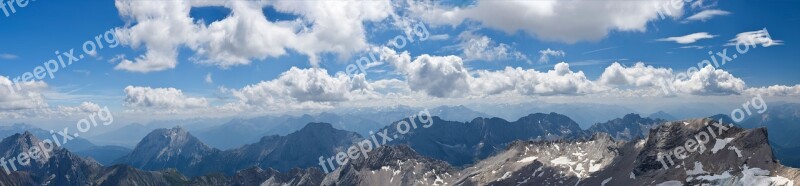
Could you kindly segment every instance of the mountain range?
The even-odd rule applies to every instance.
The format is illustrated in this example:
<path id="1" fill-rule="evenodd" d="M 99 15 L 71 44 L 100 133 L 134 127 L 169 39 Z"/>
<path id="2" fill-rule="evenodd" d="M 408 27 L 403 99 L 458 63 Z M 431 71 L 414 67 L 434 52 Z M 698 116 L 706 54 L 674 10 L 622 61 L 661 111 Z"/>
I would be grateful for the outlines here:
<path id="1" fill-rule="evenodd" d="M 773 148 L 766 128 L 745 129 L 728 122 L 724 114 L 707 118 L 674 121 L 646 118 L 633 114 L 592 125 L 583 131 L 578 124 L 567 116 L 555 113 L 528 114 L 512 122 L 497 118 L 478 117 L 468 122 L 449 121 L 437 116 L 431 117 L 432 125 L 427 128 L 415 128 L 404 134 L 398 133 L 397 126 L 408 119 L 396 121 L 375 131 L 387 131 L 393 138 L 388 144 L 372 150 L 367 158 L 356 159 L 327 174 L 318 168 L 318 157 L 332 157 L 358 141 L 370 138 L 354 132 L 338 129 L 333 124 L 312 122 L 293 132 L 283 135 L 267 135 L 255 142 L 224 151 L 207 145 L 185 128 L 157 129 L 145 135 L 132 151 L 114 161 L 116 165 L 102 164 L 90 158 L 72 153 L 68 148 L 56 148 L 48 159 L 38 160 L 8 175 L 0 176 L 0 183 L 7 185 L 277 185 L 566 185 L 663 185 L 678 184 L 745 185 L 760 184 L 791 185 L 800 179 L 800 170 L 784 166 L 776 153 L 795 150 L 790 147 Z M 14 157 L 19 153 L 28 151 L 42 141 L 30 131 L 11 135 L 0 143 L 0 153 L 6 157 Z M 713 134 L 697 151 L 676 153 L 685 143 L 710 130 Z M 662 161 L 665 157 L 671 157 L 670 161 Z M 669 153 L 682 155 L 662 156 Z"/>

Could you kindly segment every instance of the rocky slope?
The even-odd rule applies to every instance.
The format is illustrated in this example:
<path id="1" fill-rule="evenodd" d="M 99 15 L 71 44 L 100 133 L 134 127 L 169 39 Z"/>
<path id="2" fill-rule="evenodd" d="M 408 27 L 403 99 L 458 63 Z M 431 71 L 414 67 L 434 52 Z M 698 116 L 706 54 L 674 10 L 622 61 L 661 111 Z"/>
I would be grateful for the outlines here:
<path id="1" fill-rule="evenodd" d="M 467 185 L 605 185 L 696 185 L 702 184 L 717 185 L 791 185 L 800 180 L 797 169 L 787 168 L 781 165 L 774 159 L 767 141 L 767 132 L 763 129 L 745 130 L 725 124 L 721 126 L 709 118 L 666 123 L 650 131 L 646 139 L 624 143 L 614 142 L 611 138 L 598 135 L 589 141 L 531 142 L 519 142 L 509 147 L 507 151 L 487 159 L 472 167 L 465 169 L 464 177 L 458 182 Z M 702 133 L 709 135 L 707 143 L 690 145 L 694 150 L 688 151 L 686 143 Z M 662 156 L 664 163 L 659 160 L 659 154 L 668 154 L 683 146 L 677 156 L 671 156 L 670 160 Z M 713 137 L 709 131 L 714 131 Z"/>

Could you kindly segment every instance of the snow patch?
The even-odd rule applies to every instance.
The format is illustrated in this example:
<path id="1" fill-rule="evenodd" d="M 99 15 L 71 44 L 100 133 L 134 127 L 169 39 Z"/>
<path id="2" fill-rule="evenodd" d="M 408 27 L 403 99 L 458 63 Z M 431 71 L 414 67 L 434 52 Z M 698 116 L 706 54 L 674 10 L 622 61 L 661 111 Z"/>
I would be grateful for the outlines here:
<path id="1" fill-rule="evenodd" d="M 673 180 L 672 181 L 668 181 L 661 183 L 660 183 L 655 186 L 683 186 L 683 183 L 681 181 L 677 181 Z"/>
<path id="2" fill-rule="evenodd" d="M 551 160 L 551 164 L 552 163 L 555 165 L 572 165 L 576 163 L 572 161 L 569 158 L 562 156 L 561 157 Z"/>
<path id="3" fill-rule="evenodd" d="M 734 139 L 735 138 L 727 138 L 723 139 L 718 139 L 714 140 L 716 141 L 714 146 L 711 150 L 714 154 L 718 151 L 724 148 L 728 143 Z"/>
<path id="4" fill-rule="evenodd" d="M 692 176 L 690 175 L 695 175 L 709 173 L 705 171 L 704 172 L 702 163 L 698 162 L 695 162 L 694 165 L 693 170 L 688 170 L 687 169 L 686 174 Z"/>
<path id="5" fill-rule="evenodd" d="M 606 179 L 601 183 L 601 186 L 604 186 L 614 178 L 612 177 L 610 177 Z"/>
<path id="6" fill-rule="evenodd" d="M 758 168 L 747 168 L 746 164 L 742 172 L 743 176 L 740 181 L 741 184 L 746 185 L 794 185 L 793 181 L 781 176 L 769 177 L 770 171 L 765 170 Z"/>
<path id="7" fill-rule="evenodd" d="M 523 163 L 528 163 L 533 161 L 537 159 L 539 157 L 533 156 L 529 156 L 531 157 L 527 157 L 522 159 L 516 162 Z"/>

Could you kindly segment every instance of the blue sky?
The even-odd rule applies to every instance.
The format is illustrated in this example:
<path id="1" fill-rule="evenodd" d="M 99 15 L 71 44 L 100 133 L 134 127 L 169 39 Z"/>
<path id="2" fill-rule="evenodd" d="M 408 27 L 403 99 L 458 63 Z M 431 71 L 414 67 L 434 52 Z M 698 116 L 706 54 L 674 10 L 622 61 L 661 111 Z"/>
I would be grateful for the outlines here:
<path id="1" fill-rule="evenodd" d="M 321 85 L 317 91 L 301 88 L 303 95 L 269 88 L 259 90 L 270 90 L 247 96 L 245 87 L 258 87 L 259 83 L 286 84 L 278 80 L 281 74 L 296 68 L 301 70 L 325 69 L 329 79 L 344 70 L 358 58 L 368 54 L 371 48 L 379 48 L 398 35 L 405 35 L 389 14 L 399 14 L 403 19 L 426 25 L 431 36 L 438 38 L 414 42 L 401 49 L 391 48 L 400 53 L 407 51 L 412 61 L 425 54 L 436 57 L 456 55 L 469 75 L 464 86 L 476 91 L 476 83 L 469 79 L 478 77 L 478 71 L 499 72 L 509 67 L 546 72 L 560 62 L 568 63 L 572 72 L 584 71 L 585 77 L 595 84 L 612 63 L 618 62 L 626 68 L 641 62 L 654 68 L 671 69 L 677 74 L 708 58 L 709 50 L 715 53 L 727 48 L 730 54 L 734 46 L 723 46 L 739 34 L 766 28 L 772 40 L 781 44 L 767 47 L 757 47 L 719 69 L 746 83 L 746 87 L 733 87 L 732 94 L 713 91 L 687 92 L 689 96 L 743 95 L 757 91 L 755 89 L 779 84 L 786 90 L 772 94 L 796 100 L 792 91 L 800 83 L 800 64 L 796 63 L 800 49 L 800 3 L 788 0 L 700 2 L 696 8 L 689 3 L 680 7 L 682 13 L 665 19 L 652 18 L 652 14 L 621 8 L 608 10 L 590 10 L 584 15 L 601 17 L 612 14 L 624 14 L 620 17 L 644 17 L 645 23 L 580 23 L 579 21 L 565 21 L 564 25 L 548 23 L 569 12 L 552 12 L 551 15 L 532 18 L 522 12 L 499 13 L 534 20 L 541 19 L 543 23 L 495 23 L 497 20 L 475 18 L 486 3 L 480 1 L 455 4 L 447 0 L 420 10 L 423 3 L 410 4 L 404 1 L 386 1 L 393 6 L 370 5 L 343 11 L 359 12 L 361 16 L 350 22 L 335 22 L 339 20 L 350 20 L 334 13 L 321 17 L 292 3 L 240 3 L 260 8 L 267 22 L 295 32 L 290 36 L 277 35 L 281 31 L 230 27 L 240 32 L 227 32 L 219 41 L 209 41 L 210 35 L 198 34 L 195 39 L 176 39 L 175 67 L 161 69 L 120 68 L 122 59 L 138 63 L 135 57 L 148 53 L 148 46 L 159 43 L 140 38 L 150 34 L 146 32 L 129 32 L 120 37 L 141 43 L 134 48 L 130 42 L 114 48 L 102 49 L 97 56 L 84 59 L 57 72 L 55 79 L 44 79 L 43 99 L 51 109 L 60 106 L 80 107 L 85 102 L 129 112 L 166 110 L 174 113 L 188 108 L 235 107 L 236 103 L 279 111 L 285 104 L 301 105 L 293 108 L 328 108 L 359 105 L 352 100 L 390 100 L 388 93 L 404 94 L 389 103 L 404 104 L 398 100 L 425 99 L 441 99 L 442 103 L 460 104 L 459 100 L 496 96 L 493 93 L 468 93 L 464 95 L 445 90 L 435 90 L 431 87 L 457 88 L 460 81 L 414 85 L 413 74 L 436 82 L 440 78 L 445 81 L 463 76 L 438 76 L 423 73 L 426 67 L 402 69 L 397 64 L 405 63 L 384 61 L 382 65 L 371 68 L 366 76 L 366 83 L 378 83 L 381 80 L 396 80 L 406 83 L 403 93 L 371 87 L 380 94 L 376 97 L 364 98 L 366 94 L 339 93 L 334 81 L 311 77 L 307 84 L 334 82 L 334 88 Z M 55 57 L 54 51 L 80 50 L 82 43 L 116 27 L 118 30 L 134 30 L 149 19 L 140 16 L 149 14 L 136 8 L 152 6 L 163 1 L 35 1 L 7 17 L 0 15 L 0 75 L 12 79 Z M 236 10 L 237 2 L 213 1 L 209 5 L 191 5 L 187 16 L 204 29 L 235 14 L 249 21 L 259 17 L 246 17 L 244 7 Z M 277 38 L 297 37 L 297 43 L 286 42 L 275 48 L 269 43 L 235 43 L 246 62 L 238 61 L 236 65 L 225 65 L 215 57 L 229 57 L 224 40 L 235 40 L 237 34 L 259 32 L 249 34 L 276 35 Z M 526 94 L 524 86 L 497 95 L 532 98 L 559 96 L 594 96 L 597 89 L 619 89 L 653 88 L 627 81 L 587 91 L 578 86 L 577 92 L 542 91 L 542 88 Z M 601 30 L 608 32 L 596 38 L 574 37 L 583 34 L 581 30 L 570 30 L 568 36 L 560 36 L 559 33 L 542 33 L 548 29 L 538 27 L 589 27 L 586 32 L 595 32 L 591 25 L 602 25 Z M 704 32 L 714 37 L 683 44 L 659 39 Z M 689 21 L 688 17 L 707 10 L 725 11 L 725 14 L 709 17 L 702 21 Z M 466 42 L 480 42 L 483 37 L 489 41 L 486 46 L 477 47 L 478 53 L 465 52 Z M 437 12 L 462 10 L 463 16 L 458 19 L 437 18 Z M 549 62 L 539 61 L 541 50 L 564 52 L 561 56 L 550 56 Z M 171 39 L 187 35 L 176 30 L 161 29 L 158 32 Z M 176 97 L 161 97 L 164 89 L 172 88 L 181 92 Z M 558 10 L 569 3 L 541 6 Z M 158 15 L 168 15 L 168 12 L 153 13 L 149 18 L 158 21 Z M 210 46 L 221 43 L 216 55 Z M 176 103 L 163 99 L 189 99 Z M 258 40 L 258 37 L 240 36 L 246 40 Z M 315 37 L 305 37 L 303 27 Z M 139 87 L 145 95 L 133 95 Z M 325 42 L 341 48 L 325 47 Z M 344 7 L 359 7 L 358 2 Z M 328 29 L 319 29 L 327 21 Z M 470 58 L 470 55 L 483 55 L 484 57 Z M 352 88 L 353 81 L 343 83 Z M 327 38 L 323 36 L 341 36 L 342 38 Z M 702 46 L 702 49 L 680 47 Z M 537 4 L 527 8 L 538 10 Z M 40 109 L 36 105 L 24 109 Z M 307 1 L 303 3 L 316 4 L 318 1 Z M 310 53 L 319 59 L 312 61 Z M 603 95 L 614 95 L 614 92 L 605 92 Z M 582 19 L 586 17 L 572 17 L 567 19 Z M 6 112 L 20 112 L 18 108 Z M 300 42 L 308 40 L 311 45 Z"/>

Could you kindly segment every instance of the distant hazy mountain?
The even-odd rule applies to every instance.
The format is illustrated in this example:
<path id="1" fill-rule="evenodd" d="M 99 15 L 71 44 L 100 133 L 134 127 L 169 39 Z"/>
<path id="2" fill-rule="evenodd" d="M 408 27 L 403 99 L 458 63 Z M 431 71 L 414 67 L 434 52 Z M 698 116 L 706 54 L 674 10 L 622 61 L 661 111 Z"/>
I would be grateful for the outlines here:
<path id="1" fill-rule="evenodd" d="M 462 105 L 456 106 L 439 106 L 428 110 L 432 115 L 437 116 L 444 120 L 453 121 L 467 121 L 473 118 L 479 118 L 477 117 L 486 118 L 491 118 L 491 116 L 487 114 L 475 111 Z M 417 114 L 415 113 L 408 113 L 411 114 Z"/>
<path id="2" fill-rule="evenodd" d="M 94 136 L 90 137 L 93 141 L 102 142 L 101 144 L 122 146 L 128 148 L 132 148 L 144 137 L 149 133 L 160 127 L 153 125 L 144 125 L 137 123 L 126 125 L 118 129 L 110 131 Z"/>
<path id="3" fill-rule="evenodd" d="M 221 149 L 231 149 L 240 147 L 246 144 L 256 142 L 259 138 L 263 137 L 265 132 L 271 130 L 286 120 L 289 116 L 278 117 L 265 116 L 247 119 L 234 119 L 221 125 L 211 127 L 191 132 L 194 134 L 202 141 L 210 146 Z"/>
<path id="4" fill-rule="evenodd" d="M 423 108 L 415 108 L 403 105 L 396 105 L 398 106 L 378 107 L 357 108 L 351 109 L 343 109 L 334 111 L 335 114 L 356 116 L 360 118 L 367 118 L 380 124 L 385 126 L 391 123 L 410 116 L 419 112 Z"/>
<path id="5" fill-rule="evenodd" d="M 769 133 L 770 142 L 785 148 L 800 147 L 800 120 L 800 104 L 791 103 L 781 104 L 773 103 L 768 106 L 767 110 L 763 114 L 759 114 L 755 111 L 752 111 L 754 115 L 739 123 L 740 125 L 746 128 L 766 127 Z"/>
<path id="6" fill-rule="evenodd" d="M 304 127 L 307 123 L 319 122 L 331 124 L 334 128 L 342 130 L 352 131 L 363 135 L 368 133 L 369 131 L 373 131 L 388 125 L 388 123 L 382 124 L 370 119 L 363 118 L 359 116 L 347 114 L 343 115 L 323 112 L 317 115 L 304 115 L 297 117 L 291 117 L 280 123 L 276 126 L 261 135 L 261 136 L 272 135 L 285 135 L 296 131 Z"/>
<path id="7" fill-rule="evenodd" d="M 340 148 L 352 144 L 361 137 L 355 133 L 336 129 L 326 123 L 309 123 L 303 129 L 285 136 L 279 136 L 275 135 L 263 137 L 260 141 L 235 149 L 224 151 L 209 147 L 182 128 L 178 127 L 171 129 L 157 129 L 146 136 L 131 153 L 115 162 L 128 164 L 146 170 L 159 170 L 167 168 L 174 168 L 187 176 L 198 176 L 213 172 L 220 172 L 231 175 L 239 170 L 251 167 L 272 168 L 283 171 L 289 170 L 296 167 L 304 168 L 317 166 L 319 156 L 329 157 L 340 151 L 347 150 Z"/>
<path id="8" fill-rule="evenodd" d="M 133 150 L 125 147 L 108 145 L 109 146 L 96 146 L 80 151 L 74 153 L 84 157 L 89 157 L 95 160 L 103 165 L 112 165 L 114 161 L 130 153 Z"/>
<path id="9" fill-rule="evenodd" d="M 507 104 L 489 105 L 473 109 L 493 116 L 511 120 L 525 116 L 531 113 L 544 113 L 555 112 L 569 117 L 577 123 L 578 123 L 581 128 L 586 129 L 595 123 L 604 122 L 629 113 L 635 113 L 635 111 L 622 106 L 612 105 L 586 103 L 580 104 L 561 104 L 541 103 L 538 102 L 534 103 Z"/>
<path id="10" fill-rule="evenodd" d="M 595 133 L 602 132 L 611 135 L 613 138 L 627 141 L 639 138 L 643 138 L 649 133 L 650 129 L 656 127 L 661 124 L 667 122 L 667 120 L 659 119 L 643 118 L 637 114 L 628 114 L 621 118 L 614 119 L 608 121 L 604 123 L 596 123 L 586 130 L 590 133 Z"/>
<path id="11" fill-rule="evenodd" d="M 512 122 L 499 118 L 476 118 L 469 122 L 461 122 L 447 121 L 437 117 L 433 117 L 433 125 L 429 128 L 421 128 L 414 129 L 404 135 L 399 135 L 390 143 L 408 145 L 413 149 L 423 155 L 446 161 L 455 166 L 460 166 L 472 163 L 504 149 L 507 144 L 515 140 L 572 138 L 581 137 L 584 133 L 577 124 L 568 117 L 555 113 L 545 114 L 539 113 L 529 115 Z M 387 127 L 389 134 L 398 134 L 396 124 Z"/>
<path id="12" fill-rule="evenodd" d="M 330 113 L 321 113 L 317 115 L 285 116 L 277 116 L 279 117 L 268 116 L 246 119 L 235 119 L 221 125 L 212 127 L 194 132 L 199 139 L 213 147 L 226 150 L 237 148 L 247 144 L 258 142 L 263 136 L 278 135 L 286 135 L 298 131 L 304 127 L 309 123 L 319 122 L 330 123 L 334 128 L 342 130 L 353 131 L 363 135 L 370 131 L 374 131 L 388 124 L 380 124 L 372 120 L 350 115 L 341 115 Z"/>
<path id="13" fill-rule="evenodd" d="M 775 149 L 777 159 L 786 165 L 794 167 L 800 167 L 800 158 L 797 157 L 800 152 L 800 125 L 800 104 L 792 103 L 770 103 L 765 113 L 759 114 L 755 111 L 751 111 L 755 114 L 738 124 L 746 128 L 752 128 L 765 127 L 769 134 L 769 140 Z"/>
<path id="14" fill-rule="evenodd" d="M 646 117 L 654 119 L 660 119 L 670 121 L 674 121 L 679 119 L 663 111 L 659 111 L 654 113 L 653 113 Z"/>

